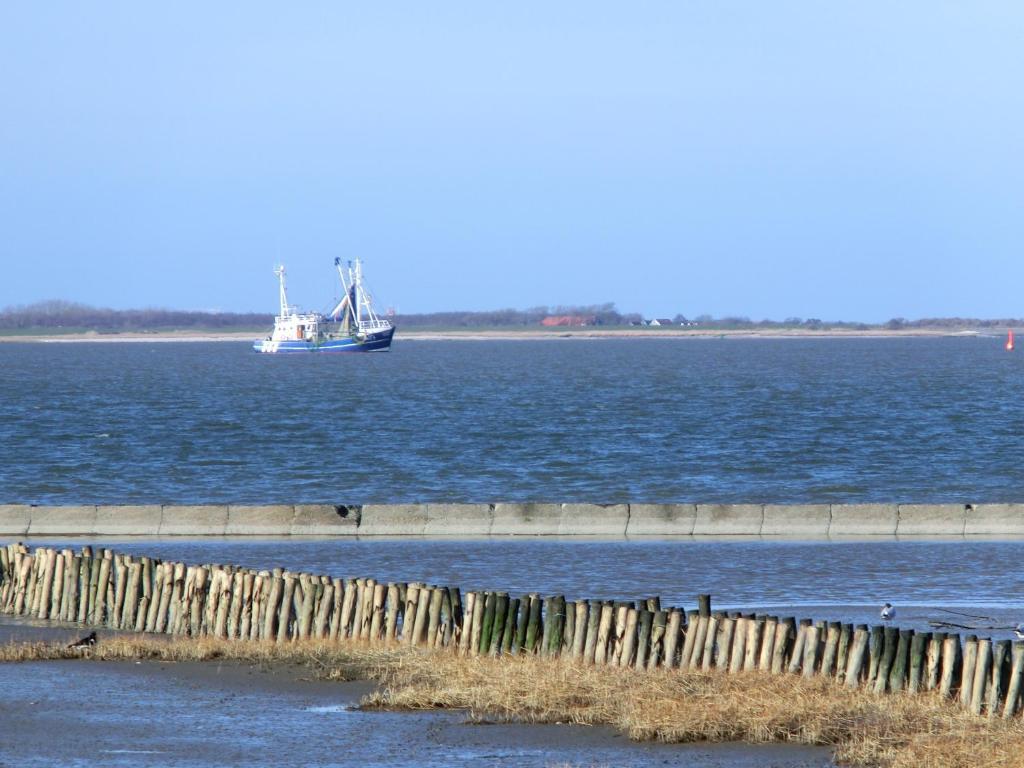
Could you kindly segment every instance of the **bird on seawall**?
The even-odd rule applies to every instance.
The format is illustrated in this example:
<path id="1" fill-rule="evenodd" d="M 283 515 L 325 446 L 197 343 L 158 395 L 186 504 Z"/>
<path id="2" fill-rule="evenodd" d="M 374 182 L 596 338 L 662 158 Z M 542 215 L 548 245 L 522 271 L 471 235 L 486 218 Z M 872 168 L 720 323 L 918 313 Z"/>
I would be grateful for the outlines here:
<path id="1" fill-rule="evenodd" d="M 886 602 L 882 607 L 880 613 L 880 618 L 885 621 L 889 621 L 895 617 L 895 608 L 890 603 Z"/>

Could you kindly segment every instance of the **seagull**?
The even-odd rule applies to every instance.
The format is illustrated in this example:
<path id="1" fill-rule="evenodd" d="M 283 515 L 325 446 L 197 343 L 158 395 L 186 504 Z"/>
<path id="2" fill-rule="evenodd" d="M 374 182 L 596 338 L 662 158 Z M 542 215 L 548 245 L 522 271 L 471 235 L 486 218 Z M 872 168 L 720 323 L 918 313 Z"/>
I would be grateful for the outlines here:
<path id="1" fill-rule="evenodd" d="M 88 635 L 66 646 L 70 649 L 80 649 L 95 646 L 97 642 L 97 636 L 96 632 L 93 632 Z"/>
<path id="2" fill-rule="evenodd" d="M 894 618 L 895 614 L 895 609 L 890 603 L 886 602 L 881 609 L 880 614 L 880 618 L 885 621 L 888 621 Z"/>
<path id="3" fill-rule="evenodd" d="M 1014 629 L 1014 634 L 1018 640 L 1024 640 L 1024 622 L 1018 623 Z"/>

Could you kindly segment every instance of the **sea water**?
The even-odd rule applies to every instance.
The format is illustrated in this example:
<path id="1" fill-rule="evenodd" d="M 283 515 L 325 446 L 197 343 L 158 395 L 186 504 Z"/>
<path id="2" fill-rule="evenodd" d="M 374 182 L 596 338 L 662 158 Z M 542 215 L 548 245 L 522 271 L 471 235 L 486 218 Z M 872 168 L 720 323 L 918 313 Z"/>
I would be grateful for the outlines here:
<path id="1" fill-rule="evenodd" d="M 391 352 L 379 355 L 256 356 L 247 343 L 0 343 L 0 503 L 395 502 L 449 501 L 734 502 L 988 502 L 1024 500 L 1024 357 L 1004 351 L 1000 338 L 753 339 L 558 339 L 534 341 L 403 341 L 400 330 Z"/>

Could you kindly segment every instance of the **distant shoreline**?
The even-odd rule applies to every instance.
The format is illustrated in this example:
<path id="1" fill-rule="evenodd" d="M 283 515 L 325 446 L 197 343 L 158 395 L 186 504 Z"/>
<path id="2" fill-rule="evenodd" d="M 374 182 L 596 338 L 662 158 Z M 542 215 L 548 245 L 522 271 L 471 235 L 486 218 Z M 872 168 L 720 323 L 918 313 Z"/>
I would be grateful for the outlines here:
<path id="1" fill-rule="evenodd" d="M 403 330 L 399 327 L 395 340 L 426 341 L 451 340 L 480 341 L 502 341 L 580 339 L 614 339 L 619 338 L 642 339 L 709 339 L 716 338 L 759 339 L 816 338 L 827 339 L 850 338 L 923 338 L 999 336 L 1000 332 L 986 332 L 975 330 L 954 330 L 937 328 L 848 330 L 842 329 L 674 329 L 607 329 L 591 328 L 483 330 Z M 190 342 L 231 342 L 252 341 L 260 337 L 259 333 L 241 331 L 235 332 L 156 331 L 150 332 L 99 333 L 95 332 L 63 334 L 0 335 L 0 343 L 91 343 Z"/>

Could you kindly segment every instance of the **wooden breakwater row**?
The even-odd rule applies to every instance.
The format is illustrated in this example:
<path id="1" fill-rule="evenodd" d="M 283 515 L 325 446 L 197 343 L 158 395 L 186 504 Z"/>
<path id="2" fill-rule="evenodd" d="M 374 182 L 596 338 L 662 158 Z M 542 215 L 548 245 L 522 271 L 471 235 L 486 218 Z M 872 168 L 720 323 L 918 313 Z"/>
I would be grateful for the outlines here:
<path id="1" fill-rule="evenodd" d="M 708 536 L 826 538 L 873 536 L 906 537 L 935 536 L 1024 536 L 1024 504 L 808 504 L 488 503 L 247 505 L 223 504 L 195 505 L 56 505 L 0 504 L 0 535 L 16 537 L 69 536 L 326 536 L 348 537 L 403 536 L 467 537 L 487 536 L 701 537 Z"/>
<path id="2" fill-rule="evenodd" d="M 1009 718 L 1020 712 L 1024 680 L 1024 644 L 941 632 L 917 632 L 892 626 L 869 626 L 750 614 L 712 612 L 710 595 L 699 595 L 697 609 L 664 606 L 657 596 L 637 601 L 567 601 L 564 596 L 512 595 L 498 591 L 461 592 L 460 588 L 419 583 L 381 583 L 371 578 L 339 578 L 281 570 L 256 570 L 225 565 L 194 565 L 116 553 L 110 550 L 35 548 L 13 543 L 0 548 L 0 612 L 114 630 L 284 642 L 307 637 L 375 645 L 398 644 L 447 649 L 464 655 L 536 655 L 569 659 L 579 663 L 642 669 L 674 668 L 828 676 L 850 687 L 866 687 L 877 693 L 936 691 L 976 713 Z"/>

